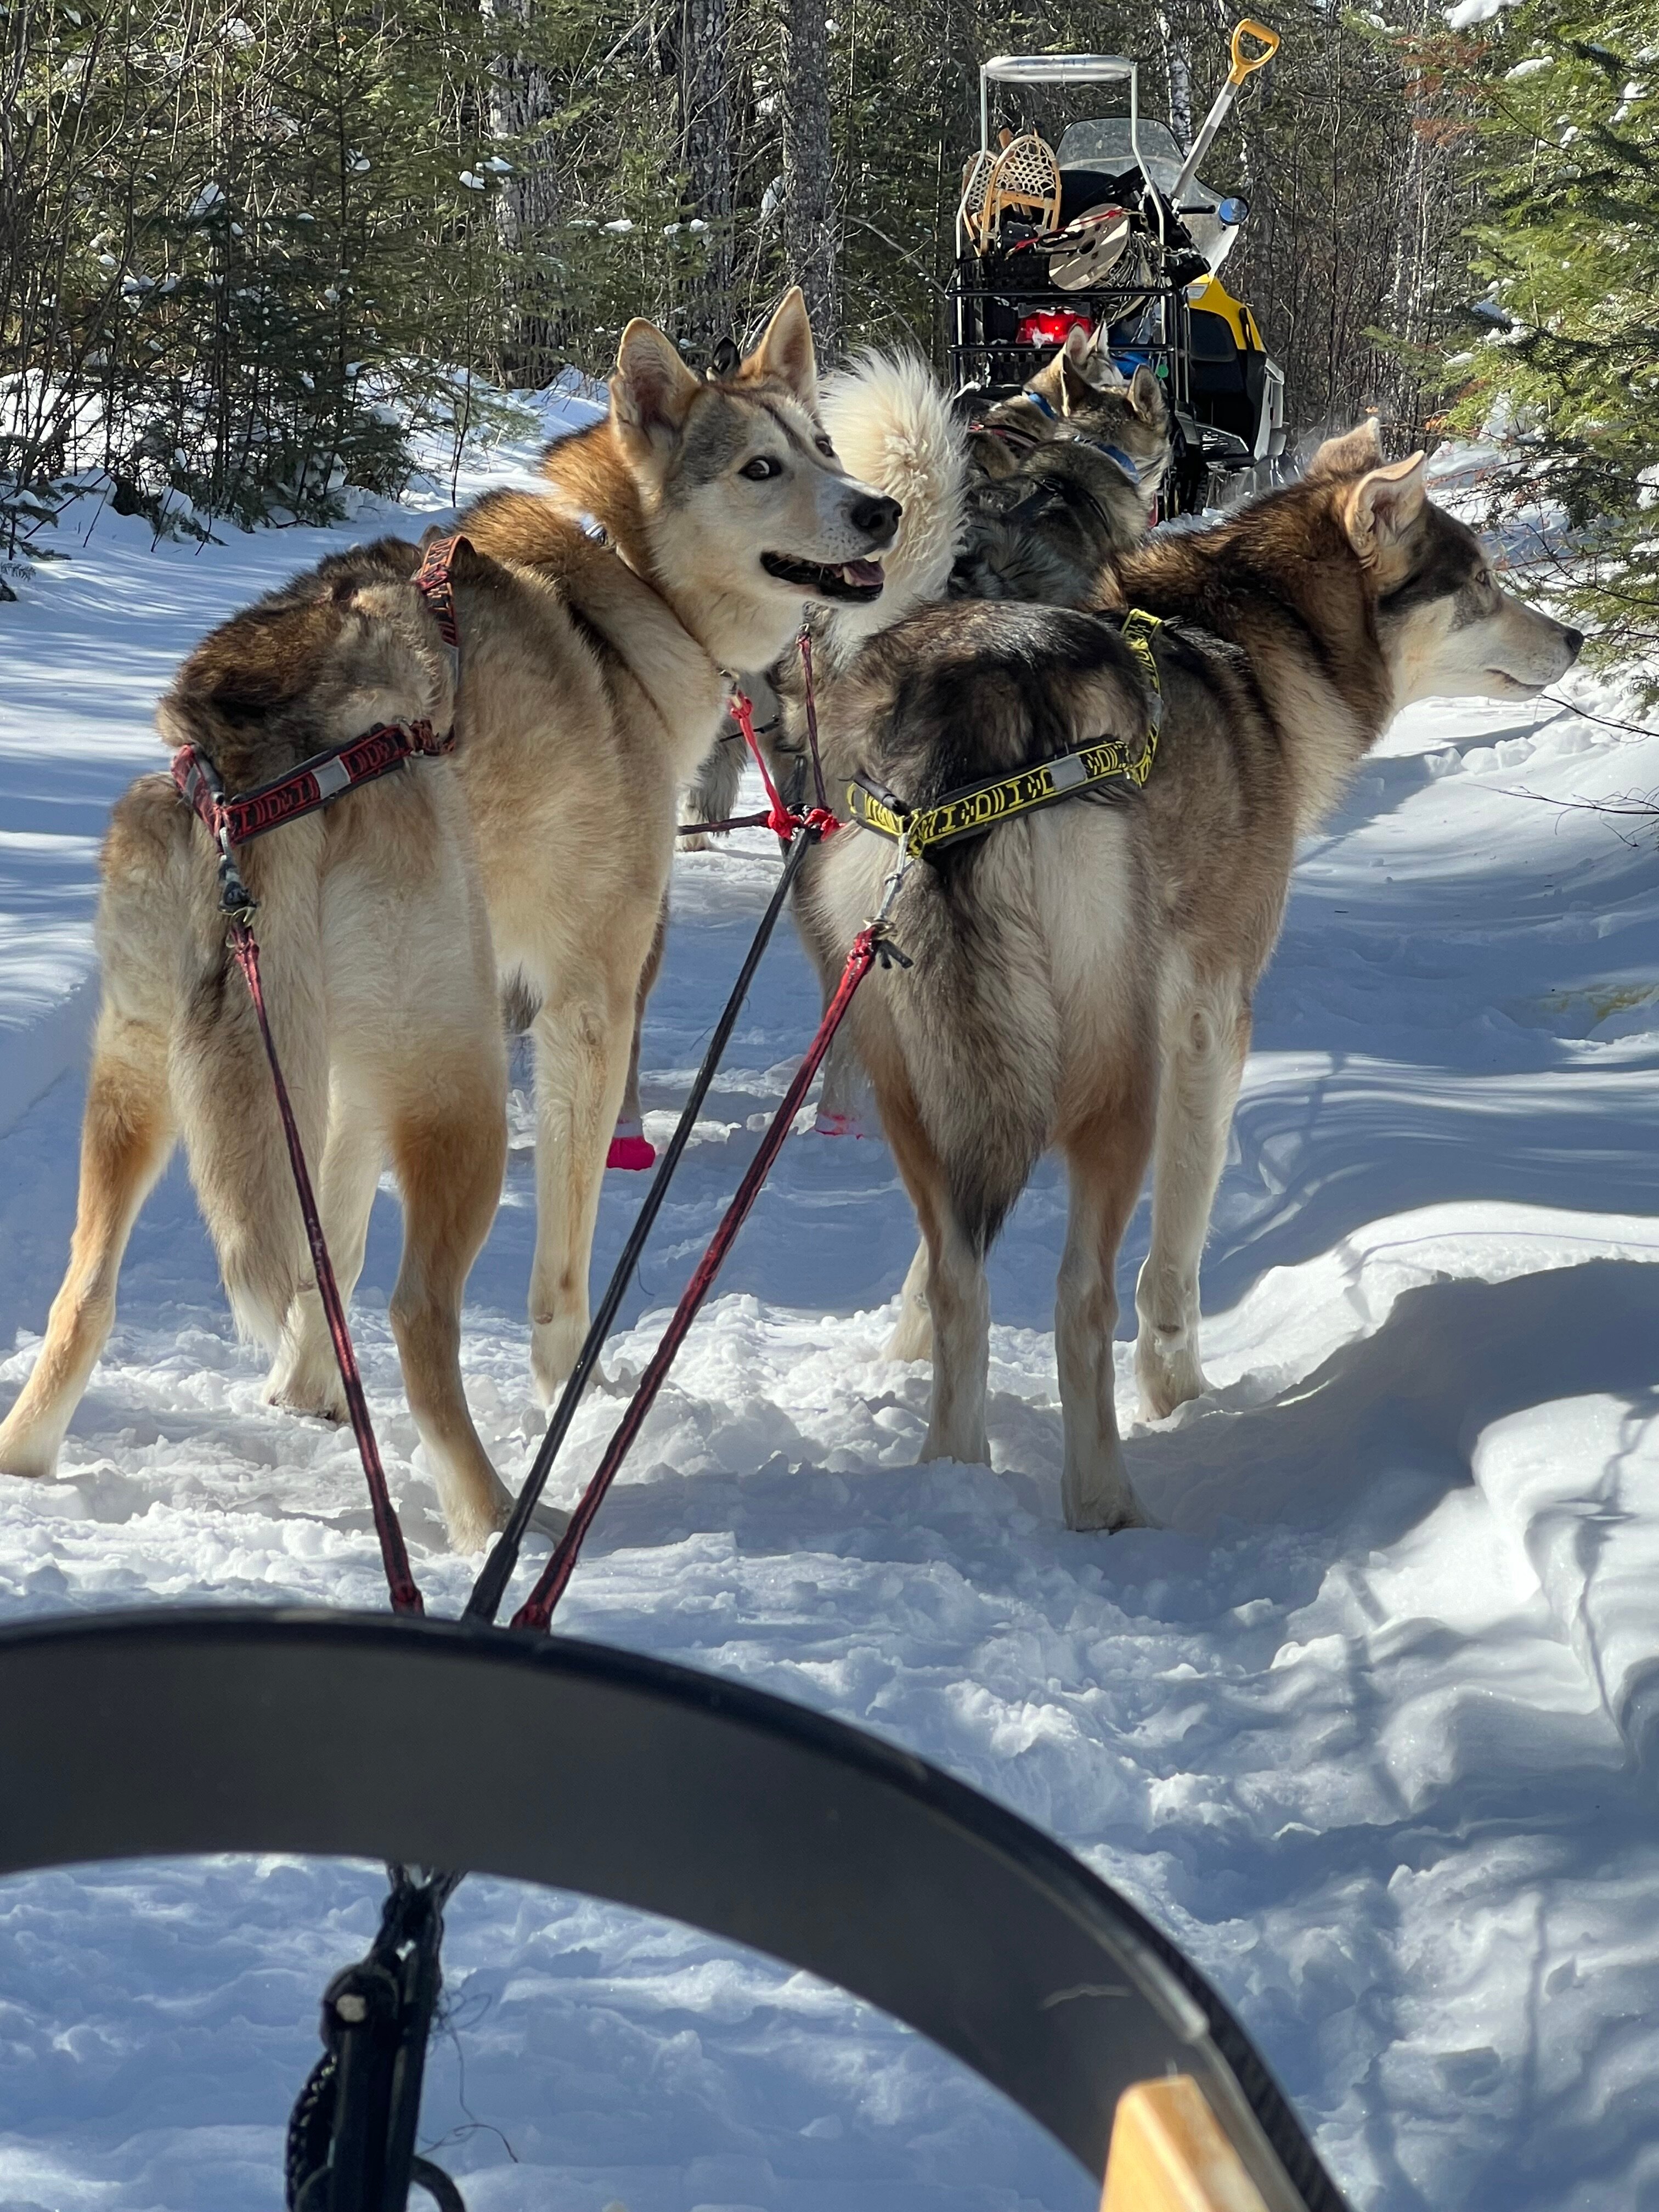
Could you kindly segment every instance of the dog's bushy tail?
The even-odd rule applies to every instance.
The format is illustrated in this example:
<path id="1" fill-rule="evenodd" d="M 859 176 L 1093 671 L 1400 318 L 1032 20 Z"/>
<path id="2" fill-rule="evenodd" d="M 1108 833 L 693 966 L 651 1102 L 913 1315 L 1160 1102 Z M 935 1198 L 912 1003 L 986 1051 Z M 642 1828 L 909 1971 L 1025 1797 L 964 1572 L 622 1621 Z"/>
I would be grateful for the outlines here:
<path id="1" fill-rule="evenodd" d="M 850 368 L 827 380 L 823 388 L 822 415 L 843 463 L 857 478 L 900 501 L 903 512 L 895 544 L 884 557 L 885 584 L 880 599 L 865 608 L 836 607 L 828 618 L 823 649 L 831 661 L 844 665 L 864 640 L 942 597 L 965 532 L 967 460 L 964 436 L 944 391 L 924 361 L 914 354 L 890 356 L 871 351 L 858 357 Z"/>

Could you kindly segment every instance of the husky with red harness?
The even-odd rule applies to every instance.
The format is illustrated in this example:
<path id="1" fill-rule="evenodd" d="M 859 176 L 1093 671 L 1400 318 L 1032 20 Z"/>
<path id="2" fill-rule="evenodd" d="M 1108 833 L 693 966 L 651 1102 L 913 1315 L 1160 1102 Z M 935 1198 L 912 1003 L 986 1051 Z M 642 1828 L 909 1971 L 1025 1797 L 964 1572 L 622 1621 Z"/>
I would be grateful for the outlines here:
<path id="1" fill-rule="evenodd" d="M 104 846 L 98 930 L 104 981 L 83 1129 L 79 1207 L 70 1265 L 33 1372 L 0 1431 L 0 1470 L 46 1477 L 112 1323 L 118 1267 L 139 1207 L 180 1136 L 239 1327 L 273 1355 L 268 1396 L 300 1412 L 339 1413 L 343 1383 L 374 1485 L 373 1437 L 334 1362 L 345 1325 L 319 1303 L 319 1211 L 345 1297 L 360 1270 L 374 1188 L 389 1160 L 404 1205 L 404 1250 L 390 1311 L 411 1410 L 432 1466 L 452 1542 L 472 1549 L 504 1520 L 511 1502 L 473 1429 L 462 1390 L 459 1352 L 461 1291 L 497 1206 L 505 1157 L 505 1059 L 487 919 L 465 798 L 451 760 L 454 623 L 447 570 L 406 543 L 390 539 L 329 559 L 220 627 L 188 656 L 157 712 L 174 772 L 142 777 L 116 805 Z M 315 1178 L 319 1206 L 295 1203 L 294 1151 Z M 457 556 L 477 581 L 489 566 L 469 552 Z"/>
<path id="2" fill-rule="evenodd" d="M 112 1323 L 116 1270 L 139 1204 L 181 1133 L 239 1321 L 275 1353 L 270 1395 L 297 1410 L 352 1418 L 383 1522 L 373 1443 L 358 1402 L 341 1305 L 356 1279 L 378 1175 L 389 1158 L 405 1202 L 405 1259 L 391 1307 L 408 1389 L 456 1548 L 478 1547 L 511 1506 L 468 1419 L 458 1369 L 459 1297 L 499 1194 L 507 1128 L 500 986 L 529 1001 L 538 1063 L 538 1241 L 530 1286 L 532 1380 L 552 1401 L 587 1335 L 589 1255 L 605 1150 L 626 1081 L 634 1008 L 667 885 L 678 787 L 718 729 L 730 669 L 769 663 L 797 630 L 806 602 L 874 603 L 900 507 L 847 475 L 818 422 L 811 325 L 793 290 L 750 354 L 702 378 L 646 322 L 623 332 L 607 419 L 551 449 L 544 494 L 495 494 L 471 511 L 447 567 L 395 540 L 331 561 L 222 628 L 192 653 L 160 710 L 164 735 L 190 750 L 173 780 L 146 778 L 117 807 L 104 857 L 105 998 L 91 1074 L 76 1246 L 35 1372 L 0 1431 L 0 1472 L 46 1475 Z M 455 763 L 415 757 L 455 720 Z M 314 1207 L 300 1160 L 321 1166 Z"/>

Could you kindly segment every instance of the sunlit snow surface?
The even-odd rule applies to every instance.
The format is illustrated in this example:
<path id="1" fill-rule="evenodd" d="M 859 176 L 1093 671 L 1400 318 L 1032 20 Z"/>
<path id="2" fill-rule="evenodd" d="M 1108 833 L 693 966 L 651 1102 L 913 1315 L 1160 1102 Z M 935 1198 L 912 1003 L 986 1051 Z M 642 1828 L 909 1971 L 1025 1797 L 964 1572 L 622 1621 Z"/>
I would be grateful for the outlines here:
<path id="1" fill-rule="evenodd" d="M 1659 787 L 1659 745 L 1542 705 L 1420 707 L 1405 717 L 1302 860 L 1283 945 L 1267 981 L 1204 1278 L 1211 1399 L 1128 1440 L 1132 1469 L 1164 1528 L 1106 1539 L 1064 1533 L 1051 1318 L 1064 1193 L 1045 1168 L 994 1255 L 991 1468 L 917 1468 L 927 1376 L 878 1358 L 913 1231 L 887 1152 L 878 1142 L 793 1140 L 598 1528 L 561 1619 L 566 1631 L 726 1672 L 848 1718 L 923 1753 L 1064 1838 L 1187 1948 L 1241 2013 L 1358 2204 L 1479 2212 L 1659 2206 L 1659 1832 L 1650 1763 L 1659 1754 L 1659 856 L 1565 800 L 1620 799 Z M 434 2048 L 426 2124 L 477 2212 L 1084 2210 L 1096 2192 L 1056 2148 L 919 2040 L 801 1976 L 586 1901 L 470 1881 L 451 1909 L 449 2024 Z M 373 1868 L 276 1860 L 56 1873 L 0 1884 L 0 2212 L 274 2212 L 286 2110 L 313 2057 L 319 1990 L 370 1937 L 380 1884 Z M 152 552 L 140 526 L 112 518 L 0 610 L 0 1405 L 20 1383 L 62 1268 L 73 1206 L 96 842 L 111 797 L 160 754 L 147 716 L 176 656 L 214 621 L 322 549 L 298 530 Z M 144 1212 L 124 1273 L 119 1324 L 49 1488 L 0 1478 L 0 1603 L 9 1619 L 168 1600 L 383 1601 L 349 1439 L 263 1407 L 258 1362 L 235 1342 L 185 1179 L 175 1167 Z M 639 1368 L 812 1026 L 816 994 L 787 933 L 771 954 L 606 1361 L 617 1378 Z M 774 875 L 763 836 L 680 861 L 668 963 L 646 1036 L 647 1127 L 661 1140 Z M 479 1428 L 515 1477 L 534 1437 L 524 1315 L 532 1229 L 529 1154 L 516 1149 L 497 1229 L 470 1285 L 465 1353 Z M 380 1200 L 357 1321 L 377 1424 L 433 1608 L 458 1608 L 469 1569 L 449 1557 L 399 1391 L 386 1320 L 398 1215 Z M 618 1399 L 587 1405 L 553 1488 L 568 1500 L 610 1432 Z M 643 1185 L 608 1178 L 597 1264 L 609 1267 Z M 1145 1247 L 1144 1207 L 1124 1253 L 1123 1292 Z M 1579 703 L 1616 718 L 1618 696 L 1580 684 Z"/>

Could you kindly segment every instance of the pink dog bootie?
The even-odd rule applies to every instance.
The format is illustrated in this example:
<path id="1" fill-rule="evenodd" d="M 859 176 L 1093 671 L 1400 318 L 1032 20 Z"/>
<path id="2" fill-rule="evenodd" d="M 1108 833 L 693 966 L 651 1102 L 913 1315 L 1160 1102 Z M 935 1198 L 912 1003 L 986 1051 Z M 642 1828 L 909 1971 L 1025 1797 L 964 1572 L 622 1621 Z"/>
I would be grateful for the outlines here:
<path id="1" fill-rule="evenodd" d="M 644 1135 L 641 1123 L 637 1121 L 623 1120 L 618 1121 L 609 1147 L 606 1165 L 611 1169 L 635 1171 L 648 1170 L 654 1164 L 657 1157 L 654 1146 Z"/>

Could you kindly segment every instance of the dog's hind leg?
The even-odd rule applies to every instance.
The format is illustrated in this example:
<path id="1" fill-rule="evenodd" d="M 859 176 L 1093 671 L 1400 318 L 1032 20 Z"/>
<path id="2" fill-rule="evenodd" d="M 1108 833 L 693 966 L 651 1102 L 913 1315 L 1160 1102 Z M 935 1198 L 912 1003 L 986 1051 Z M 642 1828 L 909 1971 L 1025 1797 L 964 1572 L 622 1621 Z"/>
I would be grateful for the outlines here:
<path id="1" fill-rule="evenodd" d="M 500 1196 L 507 1147 L 504 1070 L 454 1059 L 393 1111 L 390 1133 L 392 1163 L 404 1209 L 404 1256 L 389 1308 L 409 1404 L 430 1461 L 452 1545 L 458 1552 L 478 1551 L 507 1519 L 512 1501 L 477 1437 L 466 1405 L 459 1363 L 461 1302 L 466 1278 L 489 1231 Z"/>
<path id="2" fill-rule="evenodd" d="M 316 1189 L 325 1238 L 343 1304 L 349 1307 L 363 1262 L 373 1202 L 386 1148 L 381 1103 L 355 1093 L 337 1069 L 331 1101 L 329 1131 Z M 307 1283 L 291 1304 L 264 1395 L 267 1401 L 299 1413 L 343 1421 L 347 1408 L 332 1342 L 315 1285 Z"/>
<path id="3" fill-rule="evenodd" d="M 908 1097 L 895 1097 L 890 1086 L 881 1097 L 884 1126 L 921 1225 L 927 1306 L 931 1324 L 933 1370 L 928 1429 L 920 1457 L 923 1462 L 946 1459 L 969 1465 L 989 1464 L 985 1407 L 988 1358 L 989 1298 L 983 1263 L 984 1241 L 962 1217 L 953 1200 L 947 1174 Z"/>
<path id="4" fill-rule="evenodd" d="M 1198 1352 L 1200 1261 L 1250 1035 L 1250 1007 L 1233 978 L 1206 992 L 1189 988 L 1167 1012 L 1163 1027 L 1150 1247 L 1137 1285 L 1138 1331 L 1136 1370 L 1143 1412 L 1150 1418 L 1162 1418 L 1206 1389 Z"/>
<path id="5" fill-rule="evenodd" d="M 171 1153 L 176 1130 L 168 1094 L 166 1036 L 148 1024 L 120 1017 L 106 1004 L 98 1025 L 82 1132 L 79 1197 L 69 1269 L 51 1310 L 46 1337 L 32 1374 L 0 1430 L 0 1472 L 20 1476 L 50 1477 L 65 1432 L 113 1324 L 118 1272 L 137 1215 Z"/>
<path id="6" fill-rule="evenodd" d="M 1056 1313 L 1056 1351 L 1064 1427 L 1062 1506 L 1066 1527 L 1079 1530 L 1115 1529 L 1143 1522 L 1127 1475 L 1116 1423 L 1114 1330 L 1118 1311 L 1115 1273 L 1121 1239 L 1137 1200 L 1151 1146 L 1150 1078 L 1142 1089 L 1147 1107 L 1139 1113 L 1127 1106 L 1099 1115 L 1066 1143 L 1071 1194 L 1067 1237 L 1059 1276 Z"/>

